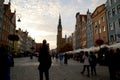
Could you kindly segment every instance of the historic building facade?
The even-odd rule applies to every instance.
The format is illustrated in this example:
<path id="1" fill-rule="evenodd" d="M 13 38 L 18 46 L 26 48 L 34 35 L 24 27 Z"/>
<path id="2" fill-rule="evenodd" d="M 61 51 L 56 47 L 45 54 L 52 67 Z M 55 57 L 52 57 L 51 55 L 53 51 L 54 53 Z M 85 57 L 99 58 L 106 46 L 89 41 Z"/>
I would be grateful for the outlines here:
<path id="1" fill-rule="evenodd" d="M 86 33 L 86 27 L 87 19 L 87 15 L 83 14 L 81 14 L 80 16 L 80 20 L 81 26 L 80 24 L 81 32 L 80 30 L 81 35 L 80 33 L 81 37 L 81 41 L 80 43 L 81 45 L 82 50 L 83 49 L 87 47 L 87 45 L 86 40 L 87 42 Z"/>
<path id="2" fill-rule="evenodd" d="M 120 0 L 107 0 L 106 4 L 107 12 L 106 11 L 107 19 L 108 26 L 109 40 L 109 44 L 113 44 L 119 42 L 120 42 Z"/>
<path id="3" fill-rule="evenodd" d="M 66 41 L 66 34 L 64 39 L 63 37 L 62 39 L 62 28 L 61 19 L 61 15 L 59 15 L 59 20 L 57 30 L 57 53 L 60 53 L 60 49 L 64 42 L 65 44 Z"/>
<path id="4" fill-rule="evenodd" d="M 101 39 L 104 41 L 104 44 L 108 44 L 108 33 L 107 24 L 106 15 L 106 11 L 105 4 L 101 4 L 103 5 L 98 6 L 95 10 L 92 15 L 92 19 L 94 32 L 94 46 L 99 46 L 96 44 L 96 40 Z"/>
<path id="5" fill-rule="evenodd" d="M 75 49 L 86 48 L 87 44 L 86 46 L 86 25 L 87 19 L 87 15 L 81 14 L 79 13 L 80 12 L 76 13 L 76 19 L 75 32 Z"/>
<path id="6" fill-rule="evenodd" d="M 0 0 L 0 46 L 2 43 L 1 44 L 2 36 L 2 27 L 3 19 L 4 7 L 4 3 L 3 5 L 4 0 Z"/>
<path id="7" fill-rule="evenodd" d="M 87 43 L 86 41 L 87 45 L 87 48 L 93 47 L 94 45 L 93 41 L 94 43 L 93 38 L 93 32 L 92 19 L 92 14 L 88 9 L 87 14 L 87 20 L 86 29 L 86 33 Z"/>
<path id="8" fill-rule="evenodd" d="M 59 20 L 57 30 L 57 53 L 59 53 L 59 50 L 62 43 L 62 27 L 61 20 L 61 16 L 59 14 Z"/>
<path id="9" fill-rule="evenodd" d="M 2 27 L 2 33 L 1 38 L 2 36 L 1 41 L 1 45 L 9 46 L 9 43 L 8 36 L 10 32 L 11 19 L 11 15 L 10 2 L 8 4 L 4 4 L 4 13 Z"/>
<path id="10" fill-rule="evenodd" d="M 77 49 L 81 48 L 81 42 L 80 44 L 81 40 L 81 35 L 80 30 L 81 32 L 81 28 L 80 25 L 81 27 L 80 18 L 80 13 L 78 13 L 80 12 L 76 13 L 76 18 L 75 31 L 74 35 L 75 37 L 75 41 L 74 39 L 75 45 L 74 43 L 75 49 Z"/>

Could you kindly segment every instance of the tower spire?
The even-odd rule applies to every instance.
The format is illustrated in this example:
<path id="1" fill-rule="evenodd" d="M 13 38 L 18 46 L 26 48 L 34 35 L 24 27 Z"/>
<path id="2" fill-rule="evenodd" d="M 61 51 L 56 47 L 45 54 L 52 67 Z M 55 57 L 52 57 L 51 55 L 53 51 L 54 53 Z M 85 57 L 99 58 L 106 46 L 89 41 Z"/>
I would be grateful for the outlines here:
<path id="1" fill-rule="evenodd" d="M 61 25 L 61 15 L 59 13 L 59 25 Z"/>
<path id="2" fill-rule="evenodd" d="M 11 4 L 11 0 L 9 0 L 9 7 Z"/>
<path id="3" fill-rule="evenodd" d="M 58 31 L 62 31 L 62 27 L 61 20 L 61 15 L 59 13 L 59 18 L 58 27 Z"/>

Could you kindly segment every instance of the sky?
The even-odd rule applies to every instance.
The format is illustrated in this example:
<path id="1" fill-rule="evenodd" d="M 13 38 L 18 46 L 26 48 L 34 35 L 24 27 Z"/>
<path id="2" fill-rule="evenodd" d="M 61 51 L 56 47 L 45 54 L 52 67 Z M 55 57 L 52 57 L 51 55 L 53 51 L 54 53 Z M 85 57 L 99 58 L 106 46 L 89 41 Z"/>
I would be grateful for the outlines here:
<path id="1" fill-rule="evenodd" d="M 20 18 L 21 20 L 21 22 L 17 22 L 17 27 L 16 29 L 20 28 L 24 31 L 28 31 L 29 35 L 30 36 L 34 39 L 36 43 L 42 43 L 42 40 L 45 39 L 46 39 L 50 46 L 50 49 L 55 49 L 57 45 L 56 46 L 57 36 L 57 29 L 59 17 L 59 13 L 61 16 L 62 28 L 63 28 L 62 32 L 63 38 L 67 35 L 67 37 L 71 35 L 75 30 L 75 26 L 76 20 L 75 16 L 78 11 L 81 14 L 86 14 L 88 9 L 89 9 L 90 12 L 93 12 L 96 8 L 97 7 L 102 4 L 105 4 L 106 0 L 10 0 L 11 2 L 11 7 L 12 13 L 15 9 L 16 11 L 16 19 Z M 9 2 L 9 0 L 5 0 L 5 4 Z"/>

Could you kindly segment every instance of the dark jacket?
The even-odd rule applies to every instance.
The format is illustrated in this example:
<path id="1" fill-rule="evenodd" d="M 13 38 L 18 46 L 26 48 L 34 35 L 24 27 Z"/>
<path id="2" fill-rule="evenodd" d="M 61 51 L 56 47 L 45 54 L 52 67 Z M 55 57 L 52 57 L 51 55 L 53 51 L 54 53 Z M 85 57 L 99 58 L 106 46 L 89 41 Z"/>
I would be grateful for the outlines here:
<path id="1" fill-rule="evenodd" d="M 40 63 L 38 69 L 41 70 L 48 70 L 51 66 L 52 60 L 51 62 L 51 57 L 49 53 L 49 46 L 45 45 L 42 45 L 42 47 L 40 49 L 38 60 Z"/>
<path id="2" fill-rule="evenodd" d="M 92 53 L 89 57 L 89 61 L 91 66 L 96 66 L 97 60 L 95 55 L 93 54 Z"/>

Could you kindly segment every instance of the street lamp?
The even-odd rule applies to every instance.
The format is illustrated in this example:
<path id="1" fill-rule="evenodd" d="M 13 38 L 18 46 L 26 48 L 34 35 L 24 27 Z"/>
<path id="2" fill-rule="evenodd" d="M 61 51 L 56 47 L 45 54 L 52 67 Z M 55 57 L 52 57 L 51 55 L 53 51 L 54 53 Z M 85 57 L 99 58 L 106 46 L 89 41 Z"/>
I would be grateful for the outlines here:
<path id="1" fill-rule="evenodd" d="M 21 18 L 20 20 L 21 16 L 19 14 L 18 19 L 18 20 L 16 21 L 21 22 Z"/>

